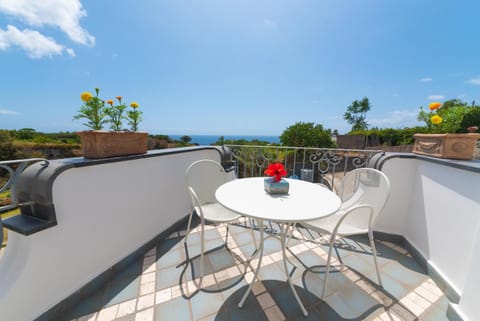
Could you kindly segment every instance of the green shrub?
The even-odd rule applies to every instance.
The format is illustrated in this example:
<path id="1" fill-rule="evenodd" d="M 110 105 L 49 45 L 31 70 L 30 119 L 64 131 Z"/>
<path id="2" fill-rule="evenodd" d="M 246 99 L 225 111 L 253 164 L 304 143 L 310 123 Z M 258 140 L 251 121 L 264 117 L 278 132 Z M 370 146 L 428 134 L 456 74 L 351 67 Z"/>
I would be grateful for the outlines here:
<path id="1" fill-rule="evenodd" d="M 364 135 L 368 137 L 370 141 L 374 141 L 377 137 L 380 145 L 395 146 L 408 145 L 414 144 L 414 140 L 413 135 L 417 133 L 428 133 L 428 129 L 425 127 L 413 127 L 409 128 L 405 128 L 399 129 L 391 128 L 379 129 L 377 128 L 365 131 L 358 131 L 352 132 L 349 134 L 360 135 Z"/>
<path id="2" fill-rule="evenodd" d="M 467 128 L 472 126 L 476 126 L 480 129 L 480 107 L 471 107 L 473 108 L 469 108 L 469 110 L 464 116 L 461 122 L 458 132 L 464 133 L 467 132 Z"/>

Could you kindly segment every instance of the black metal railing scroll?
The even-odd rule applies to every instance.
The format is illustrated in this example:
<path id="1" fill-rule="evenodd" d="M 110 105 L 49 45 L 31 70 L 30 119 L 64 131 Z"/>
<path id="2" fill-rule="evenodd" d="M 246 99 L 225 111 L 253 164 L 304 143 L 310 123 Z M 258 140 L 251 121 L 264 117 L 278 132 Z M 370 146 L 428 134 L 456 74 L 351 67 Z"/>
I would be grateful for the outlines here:
<path id="1" fill-rule="evenodd" d="M 263 172 L 271 162 L 279 162 L 284 165 L 288 173 L 288 177 L 308 180 L 312 182 L 324 184 L 333 190 L 341 180 L 345 173 L 356 168 L 367 167 L 369 161 L 374 155 L 385 152 L 378 150 L 363 150 L 298 147 L 272 146 L 235 145 L 224 145 L 231 149 L 231 161 L 236 165 L 236 174 L 238 178 L 264 176 Z"/>

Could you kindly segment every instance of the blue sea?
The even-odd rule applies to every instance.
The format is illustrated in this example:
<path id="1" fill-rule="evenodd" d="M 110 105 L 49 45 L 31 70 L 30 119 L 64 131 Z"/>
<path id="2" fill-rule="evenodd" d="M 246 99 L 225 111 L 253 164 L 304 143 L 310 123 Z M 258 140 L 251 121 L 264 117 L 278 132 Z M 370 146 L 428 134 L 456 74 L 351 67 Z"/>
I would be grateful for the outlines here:
<path id="1" fill-rule="evenodd" d="M 232 139 L 236 140 L 243 139 L 250 141 L 250 140 L 257 139 L 262 141 L 266 141 L 270 143 L 280 143 L 279 136 L 273 136 L 251 135 L 224 135 L 224 140 Z M 190 143 L 195 143 L 199 145 L 210 145 L 218 141 L 221 135 L 189 135 L 192 139 Z M 169 137 L 176 140 L 180 140 L 183 135 L 169 135 Z"/>

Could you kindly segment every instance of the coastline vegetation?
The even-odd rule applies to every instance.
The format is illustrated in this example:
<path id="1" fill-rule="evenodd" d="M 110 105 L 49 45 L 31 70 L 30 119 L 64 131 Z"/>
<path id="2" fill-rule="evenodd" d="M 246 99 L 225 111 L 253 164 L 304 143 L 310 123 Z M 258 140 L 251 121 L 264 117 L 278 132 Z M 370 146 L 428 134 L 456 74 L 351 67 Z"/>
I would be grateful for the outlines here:
<path id="1" fill-rule="evenodd" d="M 55 159 L 82 156 L 80 137 L 74 132 L 66 132 L 50 133 L 38 132 L 32 128 L 21 128 L 23 129 L 13 130 L 0 129 L 0 161 L 7 160 L 39 157 L 37 158 Z M 182 136 L 179 140 L 171 138 L 167 135 L 149 135 L 148 140 L 148 150 L 157 149 L 184 147 L 193 145 L 189 136 Z"/>
<path id="2" fill-rule="evenodd" d="M 470 105 L 465 102 L 455 99 L 445 101 L 441 110 L 437 111 L 444 119 L 440 127 L 436 127 L 431 124 L 432 111 L 426 112 L 421 107 L 417 119 L 425 122 L 425 126 L 398 128 L 368 128 L 366 113 L 371 109 L 371 104 L 366 96 L 362 99 L 353 101 L 343 116 L 352 127 L 346 135 L 361 135 L 365 137 L 365 141 L 374 141 L 380 146 L 397 146 L 410 145 L 414 143 L 413 134 L 420 133 L 451 132 L 466 132 L 468 128 L 476 127 L 480 128 L 480 107 L 474 102 Z M 51 159 L 74 157 L 82 157 L 80 137 L 74 132 L 43 133 L 31 128 L 23 128 L 16 130 L 10 130 L 0 129 L 0 160 L 7 160 L 37 157 Z M 277 144 L 257 139 L 225 139 L 222 135 L 213 145 L 244 145 L 273 146 L 277 145 L 303 147 L 324 147 L 331 148 L 336 147 L 335 139 L 339 137 L 338 131 L 325 128 L 320 124 L 316 124 L 312 122 L 298 122 L 286 128 L 279 137 L 281 144 Z M 192 138 L 186 134 L 178 139 L 174 139 L 167 135 L 148 135 L 148 150 L 192 146 Z M 129 125 L 136 127 L 141 119 L 141 113 L 137 111 L 138 104 L 133 102 L 131 112 L 137 112 L 135 121 Z M 112 106 L 114 102 L 106 102 Z"/>

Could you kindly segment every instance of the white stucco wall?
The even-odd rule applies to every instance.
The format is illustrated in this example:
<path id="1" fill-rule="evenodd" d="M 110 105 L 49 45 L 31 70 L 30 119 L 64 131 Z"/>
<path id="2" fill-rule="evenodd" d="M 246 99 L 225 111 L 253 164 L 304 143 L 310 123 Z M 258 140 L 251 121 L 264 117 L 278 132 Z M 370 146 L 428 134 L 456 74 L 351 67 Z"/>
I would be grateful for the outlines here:
<path id="1" fill-rule="evenodd" d="M 466 280 L 461 299 L 458 305 L 453 305 L 454 308 L 461 317 L 466 321 L 471 321 L 478 320 L 478 305 L 480 301 L 480 292 L 479 288 L 480 284 L 480 228 L 477 228 L 475 244 L 472 254 L 470 262 L 467 267 Z"/>
<path id="2" fill-rule="evenodd" d="M 400 158 L 392 158 L 387 161 L 383 167 L 382 170 L 388 177 L 391 184 L 391 188 L 389 198 L 382 213 L 377 219 L 375 226 L 375 230 L 390 233 L 401 235 L 405 234 L 407 223 L 406 216 L 409 211 L 412 188 L 406 185 L 406 182 L 410 182 L 416 174 L 417 163 L 415 161 L 407 160 Z"/>
<path id="3" fill-rule="evenodd" d="M 9 239 L 4 256 L 0 259 L 0 320 L 8 320 L 28 321 L 37 317 L 131 253 L 189 213 L 190 201 L 185 187 L 184 174 L 189 164 L 196 160 L 205 158 L 220 161 L 220 154 L 213 149 L 196 151 L 69 169 L 61 173 L 53 183 L 53 200 L 55 207 L 58 225 L 29 236 L 20 235 L 14 232 L 9 232 Z"/>
<path id="4" fill-rule="evenodd" d="M 475 320 L 476 315 L 472 314 L 476 307 L 472 302 L 480 302 L 479 277 L 472 271 L 478 271 L 480 267 L 479 251 L 480 247 L 480 239 L 478 235 L 480 231 L 480 174 L 415 158 L 393 158 L 386 161 L 382 169 L 390 179 L 392 188 L 389 201 L 386 206 L 385 211 L 376 224 L 376 230 L 403 235 L 428 261 L 449 285 L 460 294 L 461 300 L 457 310 L 465 319 Z"/>
<path id="5" fill-rule="evenodd" d="M 480 220 L 480 174 L 428 162 L 420 161 L 417 168 L 417 174 L 414 181 L 412 202 L 410 207 L 408 225 L 406 236 L 410 241 L 450 283 L 460 294 L 466 283 L 466 274 L 471 258 Z"/>

